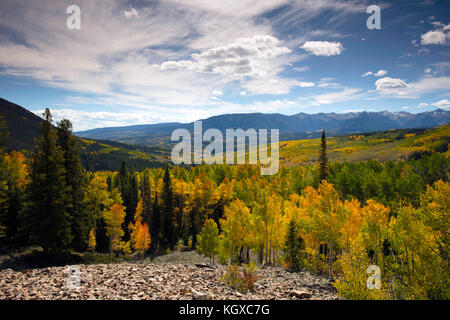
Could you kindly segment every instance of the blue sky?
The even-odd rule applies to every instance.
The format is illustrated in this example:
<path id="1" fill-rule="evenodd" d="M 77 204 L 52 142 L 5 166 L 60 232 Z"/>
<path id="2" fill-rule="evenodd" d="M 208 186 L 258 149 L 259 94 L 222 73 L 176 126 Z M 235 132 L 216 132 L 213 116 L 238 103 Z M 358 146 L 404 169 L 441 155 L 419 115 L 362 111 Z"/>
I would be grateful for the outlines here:
<path id="1" fill-rule="evenodd" d="M 46 107 L 50 107 L 55 119 L 70 118 L 76 131 L 99 127 L 178 121 L 185 122 L 225 113 L 255 112 L 292 114 L 299 113 L 370 111 L 404 111 L 416 113 L 441 108 L 450 109 L 450 1 L 383 1 L 280 0 L 266 1 L 231 0 L 99 1 L 77 0 L 64 1 L 23 0 L 8 0 L 0 2 L 0 96 L 39 114 Z M 369 30 L 366 25 L 368 6 L 373 4 L 381 7 L 381 30 Z M 66 25 L 68 6 L 74 4 L 81 8 L 81 29 L 69 30 Z"/>

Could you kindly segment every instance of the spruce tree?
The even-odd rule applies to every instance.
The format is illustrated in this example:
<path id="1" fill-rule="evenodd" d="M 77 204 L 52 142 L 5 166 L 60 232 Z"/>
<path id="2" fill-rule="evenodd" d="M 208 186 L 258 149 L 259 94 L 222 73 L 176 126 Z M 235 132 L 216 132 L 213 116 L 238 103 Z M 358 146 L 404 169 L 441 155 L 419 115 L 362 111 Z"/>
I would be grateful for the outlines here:
<path id="1" fill-rule="evenodd" d="M 60 147 L 57 146 L 57 134 L 51 123 L 52 121 L 50 110 L 47 107 L 43 115 L 45 120 L 41 124 L 41 136 L 36 140 L 31 162 L 31 171 L 30 175 L 31 181 L 29 185 L 29 201 L 25 216 L 25 223 L 30 236 L 30 241 L 35 244 L 41 245 L 46 253 L 66 251 L 69 247 L 72 240 L 69 209 L 70 205 L 70 190 L 67 186 L 66 181 L 66 172 L 64 168 L 64 154 Z"/>
<path id="2" fill-rule="evenodd" d="M 159 246 L 160 241 L 161 221 L 158 194 L 157 188 L 155 192 L 155 197 L 153 202 L 152 215 L 150 227 L 151 229 L 150 233 L 151 233 L 153 241 L 152 240 L 151 249 L 156 250 Z"/>
<path id="3" fill-rule="evenodd" d="M 328 176 L 328 161 L 326 147 L 326 139 L 325 130 L 323 130 L 321 138 L 321 145 L 319 159 L 319 166 L 320 164 L 319 173 L 319 181 L 327 180 Z"/>
<path id="4" fill-rule="evenodd" d="M 144 222 L 151 226 L 152 201 L 151 196 L 151 183 L 150 172 L 147 168 L 147 170 L 145 170 L 143 174 L 143 178 L 141 186 L 141 192 L 143 203 L 143 208 L 142 217 Z"/>
<path id="5" fill-rule="evenodd" d="M 163 211 L 162 215 L 163 233 L 163 238 L 164 244 L 170 248 L 176 243 L 177 239 L 174 228 L 174 212 L 173 199 L 174 199 L 169 168 L 167 164 L 166 166 L 163 179 L 162 200 Z"/>
<path id="6" fill-rule="evenodd" d="M 126 231 L 125 234 L 125 238 L 126 242 L 130 237 L 130 233 L 128 227 L 129 224 L 132 223 L 135 215 L 138 202 L 138 184 L 136 174 L 132 165 L 129 172 L 128 183 L 128 190 L 126 190 L 128 193 L 126 197 L 126 202 L 124 201 L 126 215 L 125 217 L 124 226 Z"/>
<path id="7" fill-rule="evenodd" d="M 85 249 L 87 244 L 89 232 L 89 218 L 86 210 L 83 204 L 84 188 L 84 170 L 81 163 L 80 148 L 77 138 L 72 133 L 72 125 L 70 121 L 65 118 L 58 123 L 57 130 L 58 137 L 57 142 L 63 153 L 64 160 L 63 164 L 66 172 L 66 185 L 69 187 L 71 199 L 68 211 L 71 221 L 71 229 L 73 237 L 72 246 L 75 249 L 80 251 Z"/>
<path id="8" fill-rule="evenodd" d="M 8 214 L 9 208 L 7 199 L 8 189 L 8 178 L 7 180 L 8 173 L 5 155 L 6 155 L 3 146 L 5 142 L 8 135 L 6 123 L 3 116 L 0 113 L 0 243 L 4 241 L 1 239 L 7 236 L 7 225 L 6 221 Z"/>
<path id="9" fill-rule="evenodd" d="M 303 264 L 303 257 L 302 253 L 303 245 L 303 240 L 299 236 L 299 228 L 297 224 L 293 219 L 289 223 L 285 243 L 285 247 L 284 251 L 285 255 L 285 261 L 289 269 L 295 271 L 299 270 Z"/>

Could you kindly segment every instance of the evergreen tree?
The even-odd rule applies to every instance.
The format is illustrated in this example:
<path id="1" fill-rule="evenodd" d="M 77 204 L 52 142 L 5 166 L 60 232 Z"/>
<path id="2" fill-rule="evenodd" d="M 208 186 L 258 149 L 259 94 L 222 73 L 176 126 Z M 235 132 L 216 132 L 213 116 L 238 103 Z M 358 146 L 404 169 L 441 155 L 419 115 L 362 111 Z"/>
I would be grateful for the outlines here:
<path id="1" fill-rule="evenodd" d="M 6 121 L 1 113 L 0 114 L 0 152 L 4 152 L 3 147 L 9 135 L 9 133 L 7 129 L 7 126 Z"/>
<path id="2" fill-rule="evenodd" d="M 124 198 L 124 204 L 126 208 L 126 214 L 124 222 L 125 236 L 125 241 L 129 240 L 130 234 L 128 229 L 128 225 L 133 221 L 135 213 L 136 213 L 136 209 L 138 202 L 138 184 L 136 175 L 133 167 L 131 167 L 129 172 L 128 183 L 128 189 L 123 191 L 128 193 Z"/>
<path id="3" fill-rule="evenodd" d="M 3 242 L 10 244 L 24 244 L 25 240 L 23 236 L 18 234 L 19 226 L 19 212 L 21 212 L 25 198 L 25 190 L 28 179 L 27 169 L 25 162 L 25 157 L 21 152 L 13 151 L 5 155 L 1 161 L 0 168 L 1 179 L 0 180 L 0 193 L 2 197 L 0 201 L 0 226 L 2 224 L 5 238 Z"/>
<path id="4" fill-rule="evenodd" d="M 159 246 L 160 239 L 161 225 L 160 212 L 158 194 L 157 189 L 155 192 L 155 197 L 153 203 L 152 214 L 151 225 L 150 223 L 151 232 L 153 239 L 151 246 L 152 246 L 153 250 L 157 249 Z"/>
<path id="5" fill-rule="evenodd" d="M 45 120 L 41 125 L 41 137 L 36 140 L 34 151 L 32 155 L 31 166 L 31 181 L 29 185 L 29 204 L 26 211 L 24 224 L 30 235 L 31 242 L 41 245 L 46 253 L 53 252 L 60 252 L 68 249 L 72 240 L 69 209 L 70 205 L 70 190 L 67 186 L 66 181 L 66 173 L 64 167 L 64 155 L 60 147 L 57 146 L 57 135 L 51 123 L 52 121 L 50 110 L 47 107 L 43 115 Z"/>
<path id="6" fill-rule="evenodd" d="M 163 179 L 162 200 L 162 207 L 163 211 L 162 215 L 163 233 L 163 240 L 164 244 L 170 248 L 176 243 L 177 239 L 174 228 L 174 212 L 173 199 L 174 199 L 171 180 L 170 173 L 168 166 L 166 166 Z"/>
<path id="7" fill-rule="evenodd" d="M 149 170 L 145 170 L 143 174 L 143 178 L 141 188 L 141 192 L 143 204 L 143 208 L 142 215 L 143 221 L 147 223 L 149 225 L 151 225 L 152 202 L 151 195 L 151 181 L 150 174 Z"/>
<path id="8" fill-rule="evenodd" d="M 285 261 L 288 268 L 295 271 L 299 270 L 303 263 L 302 248 L 303 250 L 303 240 L 299 236 L 299 228 L 297 224 L 293 219 L 289 223 L 285 243 Z"/>
<path id="9" fill-rule="evenodd" d="M 66 119 L 62 119 L 57 126 L 57 133 L 58 137 L 57 142 L 63 153 L 64 160 L 63 165 L 65 170 L 66 184 L 70 188 L 71 201 L 68 210 L 71 220 L 71 229 L 73 237 L 72 247 L 78 250 L 84 250 L 88 241 L 89 227 L 89 218 L 87 213 L 83 204 L 84 187 L 84 170 L 81 163 L 80 148 L 77 138 L 72 133 L 72 125 L 70 121 Z"/>
<path id="10" fill-rule="evenodd" d="M 322 131 L 321 141 L 321 145 L 319 159 L 319 163 L 320 167 L 319 172 L 319 181 L 326 180 L 327 180 L 328 176 L 328 161 L 326 147 L 326 139 L 325 130 Z"/>
<path id="11" fill-rule="evenodd" d="M 0 240 L 6 236 L 7 228 L 5 221 L 8 214 L 8 207 L 7 194 L 8 188 L 7 175 L 8 173 L 5 156 L 6 155 L 3 146 L 5 142 L 8 135 L 6 123 L 3 116 L 0 113 Z"/>

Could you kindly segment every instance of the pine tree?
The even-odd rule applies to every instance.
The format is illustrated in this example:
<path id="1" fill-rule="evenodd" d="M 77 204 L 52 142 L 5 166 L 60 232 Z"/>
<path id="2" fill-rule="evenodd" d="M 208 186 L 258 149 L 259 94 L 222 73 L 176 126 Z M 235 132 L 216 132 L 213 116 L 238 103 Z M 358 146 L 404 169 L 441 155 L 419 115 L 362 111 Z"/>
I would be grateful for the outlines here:
<path id="1" fill-rule="evenodd" d="M 143 221 L 150 225 L 151 222 L 152 207 L 151 190 L 151 181 L 150 174 L 149 170 L 145 170 L 143 175 L 142 186 L 141 184 L 142 206 L 142 215 Z"/>
<path id="2" fill-rule="evenodd" d="M 4 225 L 5 242 L 11 244 L 25 244 L 23 235 L 19 234 L 18 232 L 20 224 L 19 218 L 19 214 L 23 208 L 23 204 L 25 199 L 25 193 L 26 185 L 28 182 L 28 174 L 25 162 L 25 157 L 21 152 L 13 151 L 4 156 L 0 168 L 1 175 L 0 190 L 5 187 L 7 188 L 0 191 L 2 195 L 2 199 L 0 202 L 0 225 Z"/>
<path id="3" fill-rule="evenodd" d="M 328 161 L 326 147 L 326 139 L 325 130 L 322 131 L 321 141 L 321 145 L 319 159 L 319 163 L 320 167 L 319 172 L 319 181 L 327 180 L 328 176 Z"/>
<path id="4" fill-rule="evenodd" d="M 303 241 L 299 235 L 299 228 L 296 222 L 292 219 L 289 223 L 286 237 L 285 246 L 285 261 L 289 269 L 296 271 L 300 269 L 303 264 L 302 253 L 302 249 Z"/>
<path id="5" fill-rule="evenodd" d="M 153 249 L 157 249 L 159 246 L 160 242 L 161 222 L 160 210 L 159 203 L 158 192 L 156 189 L 155 193 L 155 197 L 153 202 L 152 215 L 151 223 L 150 225 L 151 229 L 151 233 L 153 237 L 153 246 L 152 244 Z"/>
<path id="6" fill-rule="evenodd" d="M 58 251 L 67 251 L 72 240 L 70 221 L 70 216 L 68 209 L 70 206 L 70 190 L 67 186 L 66 181 L 66 172 L 64 168 L 64 155 L 60 147 L 57 146 L 57 135 L 51 123 L 52 121 L 50 110 L 47 108 L 44 114 L 45 121 L 41 123 L 41 136 L 36 142 L 31 162 L 31 182 L 29 186 L 29 205 L 26 211 L 24 223 L 29 232 L 32 243 L 35 243 L 42 246 L 46 253 Z"/>
<path id="7" fill-rule="evenodd" d="M 64 160 L 63 164 L 66 172 L 66 185 L 70 188 L 71 202 L 68 210 L 71 220 L 71 229 L 73 237 L 72 247 L 78 250 L 84 250 L 88 240 L 89 226 L 88 221 L 90 220 L 83 204 L 84 184 L 84 178 L 83 180 L 84 171 L 81 163 L 80 148 L 77 138 L 72 133 L 72 125 L 70 121 L 65 118 L 58 123 L 57 130 L 58 138 L 57 143 L 63 152 Z"/>
<path id="8" fill-rule="evenodd" d="M 3 146 L 6 140 L 8 133 L 6 123 L 1 113 L 0 115 L 0 240 L 7 235 L 6 234 L 7 226 L 5 225 L 5 221 L 8 214 L 8 203 L 7 199 L 8 183 L 7 178 L 8 172 L 6 163 L 5 158 L 5 152 Z"/>
<path id="9" fill-rule="evenodd" d="M 175 244 L 177 240 L 174 228 L 174 218 L 173 193 L 171 180 L 170 173 L 168 166 L 166 166 L 163 179 L 162 199 L 163 213 L 162 212 L 163 240 L 164 244 L 170 248 Z"/>
<path id="10" fill-rule="evenodd" d="M 129 225 L 133 220 L 138 202 L 138 195 L 139 197 L 138 188 L 138 184 L 136 175 L 133 166 L 130 169 L 128 180 L 128 190 L 126 190 L 128 193 L 126 197 L 125 197 L 127 201 L 124 200 L 124 204 L 126 208 L 125 227 Z M 125 236 L 125 240 L 129 240 L 130 234 L 126 228 Z"/>

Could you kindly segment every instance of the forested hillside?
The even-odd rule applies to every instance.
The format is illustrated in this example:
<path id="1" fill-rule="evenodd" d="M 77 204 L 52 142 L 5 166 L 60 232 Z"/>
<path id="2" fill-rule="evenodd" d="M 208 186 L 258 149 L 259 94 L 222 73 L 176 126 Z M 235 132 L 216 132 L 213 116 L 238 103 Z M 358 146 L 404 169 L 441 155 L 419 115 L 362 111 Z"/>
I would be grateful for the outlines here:
<path id="1" fill-rule="evenodd" d="M 128 145 L 113 141 L 86 139 L 80 138 L 78 142 L 81 147 L 82 164 L 88 170 L 113 170 L 119 166 L 121 162 L 125 160 L 129 164 L 141 169 L 148 167 L 163 167 L 168 160 L 170 153 L 169 147 L 159 146 L 149 147 Z M 20 106 L 0 98 L 0 115 L 5 119 L 5 130 L 9 133 L 3 146 L 9 151 L 20 151 L 26 155 L 33 150 L 34 139 L 38 137 L 40 133 L 40 125 L 43 121 L 42 118 Z"/>
<path id="2" fill-rule="evenodd" d="M 408 160 L 386 161 L 371 160 L 352 163 L 330 161 L 333 143 L 328 143 L 324 135 L 319 148 L 312 148 L 320 160 L 317 164 L 282 167 L 275 176 L 261 176 L 257 165 L 201 165 L 193 168 L 175 167 L 136 169 L 124 162 L 115 171 L 87 172 L 81 167 L 81 153 L 69 121 L 60 121 L 55 128 L 51 124 L 51 113 L 46 109 L 45 120 L 41 123 L 40 136 L 28 163 L 20 152 L 2 153 L 0 161 L 0 191 L 1 245 L 40 245 L 48 255 L 68 251 L 109 253 L 111 261 L 117 256 L 128 256 L 133 252 L 138 255 L 196 249 L 220 264 L 229 265 L 223 280 L 242 290 L 252 290 L 256 265 L 281 265 L 290 271 L 305 270 L 329 276 L 340 297 L 352 299 L 446 299 L 450 297 L 448 253 L 450 200 L 448 144 L 448 127 L 443 127 L 415 136 L 410 132 L 386 132 L 374 135 L 339 138 L 356 143 L 370 137 L 366 144 L 386 139 L 397 140 L 397 134 L 404 135 L 394 146 L 421 150 Z M 379 266 L 382 275 L 380 288 L 372 291 L 366 286 L 368 265 Z M 247 264 L 247 280 L 241 282 L 237 265 Z"/>
<path id="3" fill-rule="evenodd" d="M 403 112 L 352 112 L 340 114 L 334 113 L 324 113 L 312 114 L 300 113 L 292 115 L 255 113 L 233 114 L 220 115 L 201 120 L 203 130 L 214 128 L 220 130 L 224 136 L 227 128 L 241 128 L 245 130 L 252 128 L 257 129 L 280 129 L 280 140 L 288 140 L 320 137 L 321 130 L 325 129 L 329 136 L 338 136 L 346 134 L 353 134 L 367 132 L 382 131 L 390 129 L 415 128 L 427 128 L 450 123 L 450 112 L 442 109 L 414 114 Z M 99 128 L 75 133 L 79 136 L 94 139 L 104 139 L 118 141 L 123 143 L 141 145 L 167 145 L 170 141 L 171 133 L 178 128 L 184 128 L 193 133 L 194 124 L 190 123 L 164 123 L 123 127 Z"/>

